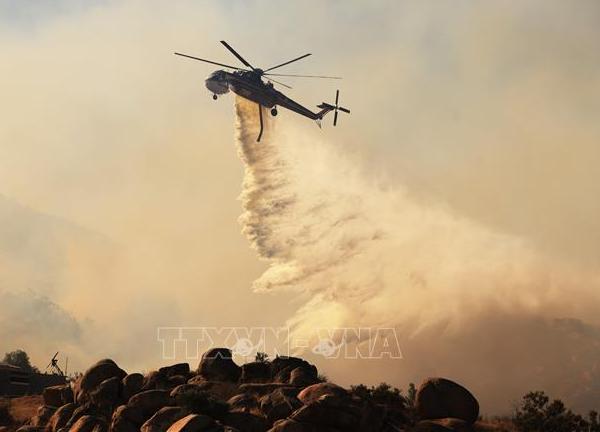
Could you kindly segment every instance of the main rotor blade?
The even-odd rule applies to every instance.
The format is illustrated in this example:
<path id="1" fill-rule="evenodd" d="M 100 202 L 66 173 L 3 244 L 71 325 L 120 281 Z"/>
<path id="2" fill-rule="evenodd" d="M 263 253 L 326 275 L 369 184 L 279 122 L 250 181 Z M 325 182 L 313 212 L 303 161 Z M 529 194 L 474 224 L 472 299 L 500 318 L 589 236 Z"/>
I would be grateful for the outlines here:
<path id="1" fill-rule="evenodd" d="M 291 63 L 299 60 L 309 56 L 311 55 L 311 53 L 307 53 L 309 54 L 306 54 L 294 59 L 283 63 L 269 68 L 264 71 L 265 72 L 269 71 Z"/>
<path id="2" fill-rule="evenodd" d="M 324 76 L 307 75 L 287 74 L 276 74 L 266 73 L 263 75 L 274 76 L 279 76 L 296 77 L 315 78 L 335 79 L 342 79 L 342 77 Z"/>
<path id="3" fill-rule="evenodd" d="M 338 112 L 339 111 L 335 110 L 334 115 L 334 120 L 333 125 L 336 126 L 337 122 Z"/>
<path id="4" fill-rule="evenodd" d="M 232 54 L 246 66 L 253 70 L 256 69 L 252 66 L 239 54 L 225 41 L 221 40 L 223 41 L 220 41 Z"/>
<path id="5" fill-rule="evenodd" d="M 350 113 L 350 110 L 347 109 L 342 107 L 338 107 L 338 110 L 341 111 L 342 111 L 346 113 Z"/>
<path id="6" fill-rule="evenodd" d="M 243 70 L 247 70 L 245 69 L 220 63 L 200 58 L 176 52 L 173 54 L 193 59 L 220 66 L 232 69 Z"/>
<path id="7" fill-rule="evenodd" d="M 283 86 L 289 89 L 292 89 L 292 87 L 288 85 L 281 82 L 275 80 L 271 78 L 264 78 L 267 79 L 269 81 L 271 81 L 278 84 Z"/>
<path id="8" fill-rule="evenodd" d="M 338 106 L 339 94 L 339 90 L 336 91 L 336 96 L 335 103 L 336 107 Z"/>

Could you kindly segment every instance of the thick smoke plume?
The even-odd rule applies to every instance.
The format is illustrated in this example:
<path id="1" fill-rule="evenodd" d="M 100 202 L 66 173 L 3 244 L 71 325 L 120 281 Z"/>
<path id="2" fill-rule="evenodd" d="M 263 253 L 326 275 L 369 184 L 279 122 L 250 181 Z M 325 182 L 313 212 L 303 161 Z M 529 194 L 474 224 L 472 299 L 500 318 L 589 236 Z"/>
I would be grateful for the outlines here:
<path id="1" fill-rule="evenodd" d="M 443 372 L 468 381 L 478 381 L 485 401 L 498 400 L 486 395 L 484 381 L 493 379 L 495 395 L 504 386 L 504 400 L 519 397 L 521 374 L 503 369 L 508 364 L 507 355 L 520 360 L 520 371 L 537 372 L 526 385 L 538 385 L 565 393 L 565 378 L 573 401 L 575 382 L 586 381 L 589 388 L 585 395 L 598 390 L 598 330 L 578 320 L 559 320 L 565 317 L 592 320 L 599 304 L 597 275 L 545 258 L 525 241 L 517 237 L 495 232 L 441 208 L 428 207 L 417 203 L 402 189 L 383 189 L 326 143 L 286 128 L 287 134 L 269 126 L 262 141 L 256 142 L 258 118 L 255 104 L 237 99 L 237 144 L 245 167 L 242 199 L 244 210 L 241 220 L 243 231 L 261 258 L 268 261 L 270 267 L 253 283 L 256 291 L 291 289 L 301 292 L 306 301 L 289 323 L 296 332 L 310 339 L 317 327 L 393 327 L 399 330 L 406 361 L 396 366 L 416 375 Z M 556 373 L 565 374 L 562 361 L 567 361 L 578 370 L 557 378 Z M 567 340 L 573 338 L 594 347 L 583 350 Z M 547 349 L 553 346 L 569 347 L 570 353 Z M 465 358 L 461 359 L 454 350 L 461 350 Z M 438 365 L 432 367 L 431 356 Z M 464 361 L 472 362 L 466 369 Z"/>

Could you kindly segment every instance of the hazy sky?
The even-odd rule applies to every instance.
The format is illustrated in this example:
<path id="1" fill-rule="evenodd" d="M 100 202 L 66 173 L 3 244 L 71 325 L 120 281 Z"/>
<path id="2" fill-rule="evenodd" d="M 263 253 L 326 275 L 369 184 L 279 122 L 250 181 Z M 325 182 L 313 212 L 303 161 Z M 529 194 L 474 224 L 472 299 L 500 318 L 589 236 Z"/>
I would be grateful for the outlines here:
<path id="1" fill-rule="evenodd" d="M 430 254 L 445 263 L 452 252 L 454 235 L 472 225 L 486 235 L 521 243 L 543 263 L 559 263 L 572 269 L 573 278 L 555 290 L 574 305 L 562 310 L 528 312 L 507 319 L 512 323 L 502 332 L 503 312 L 489 317 L 485 332 L 454 335 L 453 346 L 467 351 L 490 333 L 503 338 L 512 327 L 540 341 L 540 352 L 560 339 L 542 339 L 548 317 L 582 319 L 595 335 L 594 302 L 578 310 L 598 280 L 596 269 L 600 261 L 600 178 L 599 174 L 600 8 L 597 2 L 505 1 L 276 2 L 272 1 L 0 1 L 0 292 L 0 349 L 26 348 L 39 366 L 58 349 L 70 352 L 73 367 L 82 369 L 94 358 L 112 356 L 128 368 L 152 368 L 162 363 L 154 332 L 159 325 L 281 325 L 305 304 L 306 298 L 286 291 L 255 295 L 250 288 L 267 267 L 240 232 L 242 166 L 235 150 L 233 99 L 230 94 L 213 103 L 203 80 L 215 67 L 171 55 L 174 50 L 233 64 L 237 61 L 217 42 L 225 38 L 251 62 L 265 68 L 310 51 L 314 55 L 280 72 L 343 75 L 344 81 L 285 79 L 295 89 L 285 92 L 308 107 L 331 100 L 339 87 L 342 103 L 353 111 L 334 130 L 326 118 L 322 132 L 310 121 L 280 110 L 277 127 L 317 140 L 326 148 L 323 165 L 315 166 L 312 153 L 294 153 L 305 175 L 324 174 L 322 186 L 351 184 L 375 198 L 364 205 L 371 216 L 387 194 L 399 190 L 416 206 L 466 221 L 431 245 Z M 490 361 L 482 350 L 474 350 L 472 369 L 491 382 L 474 382 L 477 374 L 461 374 L 461 357 L 446 357 L 449 366 L 419 371 L 416 364 L 452 345 L 449 338 L 432 347 L 416 341 L 404 364 L 390 364 L 380 376 L 371 369 L 355 377 L 349 367 L 326 373 L 342 382 L 391 380 L 402 386 L 428 372 L 453 373 L 480 391 L 497 384 L 482 365 Z M 523 391 L 516 376 L 504 392 L 484 396 L 490 410 L 502 408 Z M 552 375 L 565 366 L 558 359 L 533 381 L 561 392 L 567 387 Z M 392 204 L 376 227 L 405 221 Z M 555 279 L 538 276 L 526 280 L 542 285 Z M 397 252 L 386 247 L 385 262 L 393 262 Z M 484 243 L 493 255 L 503 241 Z M 597 371 L 588 387 L 597 392 Z M 490 268 L 501 269 L 507 263 L 490 262 Z M 528 363 L 535 366 L 535 353 L 527 353 Z M 433 303 L 447 299 L 424 297 Z M 333 197 L 346 197 L 335 188 Z"/>

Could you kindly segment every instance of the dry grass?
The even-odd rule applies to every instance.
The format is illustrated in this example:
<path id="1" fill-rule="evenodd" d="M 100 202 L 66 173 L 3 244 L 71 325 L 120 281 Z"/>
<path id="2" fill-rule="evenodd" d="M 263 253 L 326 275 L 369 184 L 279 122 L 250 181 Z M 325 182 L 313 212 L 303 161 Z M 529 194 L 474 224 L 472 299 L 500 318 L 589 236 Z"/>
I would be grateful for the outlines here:
<path id="1" fill-rule="evenodd" d="M 9 411 L 16 424 L 23 424 L 34 416 L 36 415 L 38 408 L 44 404 L 43 399 L 41 395 L 35 395 L 31 396 L 26 396 L 15 398 L 7 399 L 9 407 Z"/>

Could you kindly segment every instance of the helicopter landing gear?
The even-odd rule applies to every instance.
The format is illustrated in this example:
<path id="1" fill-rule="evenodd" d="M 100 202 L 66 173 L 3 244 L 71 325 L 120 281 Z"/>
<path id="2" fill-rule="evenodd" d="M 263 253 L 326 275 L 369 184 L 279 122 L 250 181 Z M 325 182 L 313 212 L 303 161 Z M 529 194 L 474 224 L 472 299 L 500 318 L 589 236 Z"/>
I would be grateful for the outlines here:
<path id="1" fill-rule="evenodd" d="M 213 94 L 212 98 L 213 100 L 217 100 L 218 96 L 215 94 Z"/>
<path id="2" fill-rule="evenodd" d="M 271 112 L 271 115 L 275 117 L 276 115 L 277 117 L 278 112 L 276 107 L 273 107 L 270 112 Z"/>

